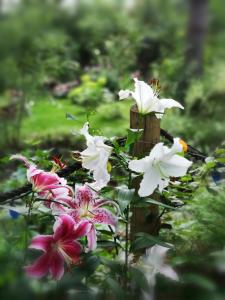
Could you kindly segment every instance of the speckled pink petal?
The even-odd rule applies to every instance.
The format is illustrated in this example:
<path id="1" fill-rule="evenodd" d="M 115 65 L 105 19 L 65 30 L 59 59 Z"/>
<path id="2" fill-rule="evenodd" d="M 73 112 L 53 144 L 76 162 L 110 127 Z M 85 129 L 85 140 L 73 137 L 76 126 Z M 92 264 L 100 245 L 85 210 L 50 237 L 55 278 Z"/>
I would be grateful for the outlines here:
<path id="1" fill-rule="evenodd" d="M 91 251 L 95 249 L 96 249 L 97 245 L 97 239 L 95 227 L 92 224 L 92 227 L 88 234 L 87 235 L 88 245 L 88 249 Z"/>
<path id="2" fill-rule="evenodd" d="M 77 201 L 78 201 L 81 206 L 90 204 L 88 203 L 94 201 L 94 195 L 91 189 L 91 188 L 86 185 L 82 185 L 84 186 L 77 187 L 75 196 Z"/>
<path id="3" fill-rule="evenodd" d="M 99 223 L 116 226 L 117 220 L 117 219 L 109 210 L 102 208 L 97 208 L 93 210 L 92 209 L 93 216 L 92 221 L 95 223 Z"/>

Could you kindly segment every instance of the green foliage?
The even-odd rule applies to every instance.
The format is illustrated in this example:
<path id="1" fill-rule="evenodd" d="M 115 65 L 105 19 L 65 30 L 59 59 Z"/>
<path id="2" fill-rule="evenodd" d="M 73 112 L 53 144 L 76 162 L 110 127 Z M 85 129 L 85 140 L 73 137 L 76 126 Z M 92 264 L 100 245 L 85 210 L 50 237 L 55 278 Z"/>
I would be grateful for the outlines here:
<path id="1" fill-rule="evenodd" d="M 82 76 L 81 77 L 81 84 L 77 87 L 73 88 L 69 93 L 68 97 L 72 100 L 74 104 L 82 105 L 90 109 L 93 109 L 99 106 L 99 104 L 112 101 L 113 97 L 109 90 L 105 88 L 106 82 L 106 78 L 104 77 L 99 77 L 98 79 L 94 80 L 87 74 Z"/>
<path id="2" fill-rule="evenodd" d="M 171 244 L 170 246 L 169 244 L 164 242 L 157 237 L 149 235 L 150 234 L 144 233 L 138 233 L 137 236 L 136 241 L 135 239 L 131 245 L 131 251 L 134 252 L 132 251 L 136 252 L 137 250 L 149 248 L 156 244 L 164 247 L 171 248 Z"/>
<path id="3" fill-rule="evenodd" d="M 224 11 L 219 0 L 209 2 L 209 26 L 205 49 L 205 72 L 201 78 L 194 78 L 185 62 L 187 7 L 186 1 L 137 0 L 131 8 L 125 9 L 126 1 L 78 1 L 76 9 L 60 9 L 60 1 L 22 0 L 18 8 L 8 13 L 1 13 L 0 20 L 0 66 L 0 82 L 1 152 L 15 153 L 20 146 L 32 148 L 31 152 L 23 152 L 49 171 L 52 166 L 48 160 L 54 152 L 65 152 L 68 159 L 68 144 L 75 150 L 75 143 L 80 143 L 79 137 L 70 136 L 71 126 L 75 133 L 87 119 L 96 134 L 125 136 L 128 125 L 130 102 L 115 102 L 114 95 L 122 88 L 132 86 L 131 76 L 139 76 L 144 79 L 159 78 L 162 86 L 160 97 L 172 97 L 185 105 L 185 112 L 169 111 L 160 124 L 175 136 L 181 136 L 189 143 L 208 153 L 224 139 L 224 97 L 225 93 L 224 50 Z M 91 299 L 116 297 L 120 299 L 129 298 L 123 288 L 129 280 L 129 289 L 137 292 L 138 298 L 146 287 L 145 277 L 139 269 L 124 265 L 124 260 L 117 260 L 116 251 L 124 251 L 125 245 L 123 233 L 126 222 L 123 218 L 130 203 L 144 208 L 150 204 L 157 205 L 162 216 L 162 229 L 159 238 L 140 233 L 130 249 L 137 250 L 157 244 L 167 246 L 170 242 L 177 245 L 171 257 L 180 272 L 182 284 L 178 285 L 158 279 L 157 294 L 163 298 L 202 299 L 219 300 L 224 298 L 224 289 L 217 286 L 216 278 L 222 278 L 218 271 L 224 264 L 224 188 L 224 179 L 214 182 L 212 175 L 215 171 L 223 174 L 225 161 L 223 147 L 218 148 L 215 154 L 216 158 L 202 166 L 198 162 L 190 174 L 182 178 L 180 186 L 175 184 L 164 191 L 161 202 L 150 198 L 138 199 L 126 185 L 126 157 L 122 156 L 122 151 L 131 147 L 140 135 L 129 130 L 125 147 L 121 147 L 114 141 L 116 156 L 112 158 L 112 165 L 120 166 L 119 173 L 112 169 L 113 178 L 121 183 L 116 193 L 112 187 L 103 191 L 104 196 L 118 201 L 122 214 L 122 225 L 114 236 L 108 228 L 98 232 L 100 250 L 94 254 L 85 254 L 81 265 L 74 268 L 72 276 L 67 276 L 57 285 L 51 280 L 44 281 L 28 280 L 23 276 L 22 265 L 28 241 L 37 232 L 50 232 L 50 218 L 44 211 L 39 219 L 34 209 L 40 204 L 35 203 L 31 221 L 22 215 L 16 221 L 9 218 L 8 209 L 1 210 L 0 243 L 0 264 L 3 270 L 0 277 L 0 299 L 31 299 L 64 298 Z M 8 157 L 1 160 L 1 190 L 7 191 L 24 184 L 26 178 L 24 168 L 19 168 L 14 174 L 15 164 L 8 164 Z M 80 85 L 71 90 L 67 99 L 55 100 L 46 93 L 45 82 L 64 82 L 74 80 L 80 81 Z M 11 94 L 11 89 L 23 92 L 23 114 L 14 114 L 7 112 L 13 101 Z M 80 171 L 69 177 L 69 183 L 89 180 L 87 172 Z M 52 151 L 34 151 L 38 147 L 55 147 Z M 169 296 L 165 293 L 172 290 L 176 293 Z M 24 198 L 23 203 L 29 202 L 29 198 Z M 5 143 L 11 148 L 6 150 Z"/>

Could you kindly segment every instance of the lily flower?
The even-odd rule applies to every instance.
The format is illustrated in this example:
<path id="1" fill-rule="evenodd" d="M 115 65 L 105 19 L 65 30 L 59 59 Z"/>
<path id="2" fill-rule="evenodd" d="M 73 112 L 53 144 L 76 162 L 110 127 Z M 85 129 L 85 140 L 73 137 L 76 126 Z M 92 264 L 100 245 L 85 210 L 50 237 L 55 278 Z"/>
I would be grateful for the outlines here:
<path id="1" fill-rule="evenodd" d="M 71 188 L 65 184 L 67 184 L 67 181 L 63 178 L 59 177 L 56 173 L 50 172 L 46 172 L 42 170 L 37 168 L 36 165 L 28 161 L 27 158 L 21 155 L 14 155 L 9 159 L 17 159 L 23 161 L 27 169 L 27 177 L 28 181 L 32 184 L 32 187 L 33 191 L 37 193 L 40 197 L 45 197 L 43 198 L 49 199 L 53 198 L 54 194 L 59 195 L 59 193 L 63 194 L 63 196 L 66 192 L 67 194 L 71 193 Z"/>
<path id="2" fill-rule="evenodd" d="M 86 122 L 80 132 L 84 135 L 86 139 L 87 147 L 84 151 L 81 152 L 82 166 L 87 169 L 93 172 L 93 177 L 95 181 L 92 186 L 95 190 L 99 190 L 107 185 L 110 179 L 110 175 L 107 168 L 108 164 L 108 160 L 110 156 L 113 148 L 109 146 L 104 143 L 105 138 L 101 136 L 91 136 L 88 130 L 89 126 L 88 122 Z"/>
<path id="3" fill-rule="evenodd" d="M 126 90 L 122 90 L 119 92 L 119 96 L 120 100 L 122 100 L 129 97 L 133 97 L 136 102 L 138 109 L 139 113 L 144 115 L 149 113 L 154 112 L 157 118 L 161 119 L 163 114 L 165 110 L 165 109 L 175 107 L 182 109 L 184 109 L 184 107 L 178 102 L 172 99 L 159 99 L 158 96 L 158 91 L 154 91 L 152 87 L 143 81 L 140 81 L 136 78 L 134 78 L 135 84 L 135 89 L 134 91 Z"/>
<path id="4" fill-rule="evenodd" d="M 73 192 L 71 187 L 67 186 L 63 186 L 59 185 L 60 186 L 56 188 L 50 191 L 51 192 L 47 191 L 39 192 L 38 195 L 40 197 L 43 199 L 46 199 L 46 201 L 44 201 L 45 206 L 46 206 L 49 208 L 51 208 L 52 204 L 58 202 L 60 203 L 61 202 L 65 200 L 69 199 L 73 196 Z"/>
<path id="5" fill-rule="evenodd" d="M 53 235 L 40 235 L 36 236 L 32 239 L 31 244 L 29 248 L 40 250 L 44 252 L 33 264 L 25 267 L 25 270 L 28 276 L 38 278 L 45 276 L 49 272 L 54 279 L 59 280 L 63 276 L 64 272 L 64 262 L 66 262 L 68 266 L 79 263 L 80 254 L 82 250 L 81 244 L 75 240 L 80 237 L 85 236 L 90 229 L 90 225 L 87 221 L 81 222 L 78 226 L 75 222 L 73 218 L 68 215 L 61 215 L 57 220 L 54 225 L 53 230 L 54 231 Z"/>
<path id="6" fill-rule="evenodd" d="M 181 156 L 176 153 L 182 153 L 183 148 L 180 142 L 179 143 L 179 138 L 175 138 L 173 146 L 169 148 L 161 143 L 156 144 L 151 151 L 149 155 L 139 160 L 131 160 L 129 163 L 129 169 L 139 173 L 143 173 L 143 178 L 140 184 L 140 188 L 138 193 L 141 197 L 145 197 L 151 195 L 157 187 L 160 192 L 169 185 L 170 177 L 179 177 L 184 176 L 187 172 L 188 168 L 192 165 L 192 162 Z"/>
<path id="7" fill-rule="evenodd" d="M 107 209 L 101 207 L 107 205 L 112 205 L 119 211 L 117 204 L 113 201 L 100 199 L 97 199 L 97 195 L 88 185 L 84 185 L 76 188 L 75 199 L 71 198 L 71 200 L 65 199 L 61 201 L 63 203 L 67 205 L 59 207 L 60 206 L 54 203 L 52 205 L 53 212 L 64 213 L 68 214 L 73 217 L 76 223 L 82 222 L 84 220 L 88 221 L 90 225 L 90 230 L 87 234 L 88 246 L 89 250 L 94 250 L 96 247 L 97 238 L 96 233 L 95 224 L 102 224 L 111 225 L 116 227 L 117 222 L 117 218 Z"/>
<path id="8" fill-rule="evenodd" d="M 164 261 L 165 261 L 166 254 L 169 249 L 169 248 L 164 247 L 157 245 L 154 246 L 146 250 L 146 255 L 142 256 L 139 262 L 139 267 L 144 273 L 149 285 L 153 287 L 156 284 L 155 279 L 157 274 L 161 274 L 173 280 L 178 281 L 178 276 L 171 266 L 167 265 Z"/>

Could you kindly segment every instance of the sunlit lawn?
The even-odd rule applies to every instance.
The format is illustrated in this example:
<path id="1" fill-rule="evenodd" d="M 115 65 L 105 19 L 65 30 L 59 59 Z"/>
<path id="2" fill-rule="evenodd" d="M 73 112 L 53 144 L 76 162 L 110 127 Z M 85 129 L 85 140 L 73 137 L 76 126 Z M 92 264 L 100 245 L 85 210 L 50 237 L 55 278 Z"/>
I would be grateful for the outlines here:
<path id="1" fill-rule="evenodd" d="M 88 116 L 88 109 L 74 104 L 69 100 L 51 100 L 45 99 L 36 102 L 32 107 L 29 115 L 23 120 L 22 129 L 22 136 L 26 139 L 32 139 L 45 137 L 49 137 L 53 139 L 57 139 L 61 136 L 66 135 L 72 135 L 72 131 L 76 131 L 82 127 L 84 123 L 88 119 L 92 128 L 98 130 L 95 134 L 102 134 L 107 136 L 120 135 L 124 135 L 126 129 L 129 125 L 129 110 L 131 103 L 128 101 L 120 102 L 116 102 L 101 105 L 93 112 Z M 66 118 L 66 114 L 70 114 L 74 116 L 75 120 Z"/>

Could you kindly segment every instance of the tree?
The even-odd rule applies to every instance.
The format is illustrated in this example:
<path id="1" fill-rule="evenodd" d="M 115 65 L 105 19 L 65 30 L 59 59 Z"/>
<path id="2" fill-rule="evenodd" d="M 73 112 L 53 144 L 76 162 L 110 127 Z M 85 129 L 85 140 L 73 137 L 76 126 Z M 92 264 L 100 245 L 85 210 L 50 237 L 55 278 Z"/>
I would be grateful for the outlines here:
<path id="1" fill-rule="evenodd" d="M 200 75 L 203 71 L 204 43 L 208 25 L 208 0 L 189 0 L 189 19 L 187 37 L 187 42 L 186 63 L 191 66 L 191 69 L 194 75 Z"/>

